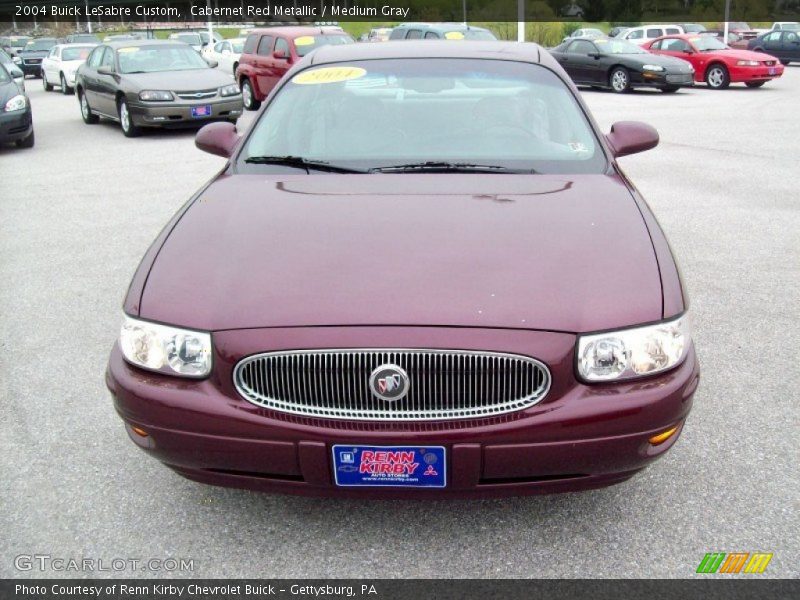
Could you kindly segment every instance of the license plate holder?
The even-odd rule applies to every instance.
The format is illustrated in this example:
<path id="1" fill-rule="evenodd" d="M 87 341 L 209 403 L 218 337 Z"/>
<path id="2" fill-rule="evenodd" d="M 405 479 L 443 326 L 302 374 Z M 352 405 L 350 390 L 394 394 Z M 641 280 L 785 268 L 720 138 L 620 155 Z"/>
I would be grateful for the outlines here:
<path id="1" fill-rule="evenodd" d="M 442 446 L 383 446 L 361 445 L 333 445 L 332 452 L 334 475 L 336 485 L 342 487 L 400 487 L 423 488 L 446 488 L 446 449 Z"/>
<path id="2" fill-rule="evenodd" d="M 193 118 L 205 118 L 211 116 L 212 112 L 212 108 L 211 105 L 201 105 L 197 106 L 191 107 L 191 114 Z"/>
<path id="3" fill-rule="evenodd" d="M 774 67 L 770 67 L 769 70 L 769 74 L 772 75 L 776 74 L 776 68 Z"/>

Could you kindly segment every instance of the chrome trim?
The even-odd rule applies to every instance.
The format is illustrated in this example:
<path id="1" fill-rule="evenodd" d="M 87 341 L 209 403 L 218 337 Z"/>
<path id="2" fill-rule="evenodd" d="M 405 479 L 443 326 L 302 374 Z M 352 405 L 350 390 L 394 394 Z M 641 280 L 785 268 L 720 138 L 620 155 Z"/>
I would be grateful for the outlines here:
<path id="1" fill-rule="evenodd" d="M 396 421 L 442 420 L 486 417 L 522 410 L 533 406 L 546 397 L 551 385 L 550 372 L 545 364 L 528 356 L 504 353 L 462 350 L 354 348 L 280 351 L 254 354 L 240 360 L 233 370 L 233 383 L 238 393 L 246 400 L 257 406 L 296 415 L 333 419 Z M 407 395 L 392 402 L 382 401 L 370 390 L 369 377 L 379 365 L 396 364 L 408 374 L 410 384 Z"/>

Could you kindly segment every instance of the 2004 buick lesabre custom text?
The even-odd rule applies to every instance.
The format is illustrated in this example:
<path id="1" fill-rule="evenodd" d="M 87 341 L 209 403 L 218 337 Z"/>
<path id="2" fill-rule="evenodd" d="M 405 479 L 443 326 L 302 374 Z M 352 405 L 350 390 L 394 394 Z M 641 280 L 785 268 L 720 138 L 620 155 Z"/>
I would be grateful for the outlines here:
<path id="1" fill-rule="evenodd" d="M 663 234 L 643 199 L 616 164 L 616 157 L 653 148 L 659 137 L 647 124 L 621 121 L 603 136 L 562 68 L 536 45 L 495 42 L 456 44 L 444 42 L 326 46 L 297 64 L 276 87 L 249 130 L 240 137 L 232 123 L 209 124 L 197 134 L 198 148 L 230 158 L 226 167 L 177 213 L 147 252 L 128 289 L 121 335 L 111 354 L 106 381 L 132 441 L 179 473 L 196 481 L 268 491 L 341 496 L 480 496 L 565 491 L 603 486 L 625 480 L 674 445 L 690 409 L 699 376 L 680 277 Z"/>

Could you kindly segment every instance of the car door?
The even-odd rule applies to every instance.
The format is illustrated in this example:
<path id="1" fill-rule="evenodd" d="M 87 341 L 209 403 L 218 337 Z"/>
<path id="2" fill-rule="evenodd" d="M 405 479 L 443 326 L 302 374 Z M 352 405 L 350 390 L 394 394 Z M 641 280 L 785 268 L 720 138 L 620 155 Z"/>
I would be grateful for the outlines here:
<path id="1" fill-rule="evenodd" d="M 267 95 L 271 88 L 270 83 L 274 76 L 272 72 L 272 67 L 273 63 L 272 54 L 274 46 L 274 37 L 270 35 L 262 35 L 259 41 L 253 60 L 258 99 L 260 99 Z"/>
<path id="2" fill-rule="evenodd" d="M 277 37 L 273 53 L 273 70 L 274 76 L 271 84 L 270 91 L 280 80 L 291 67 L 292 61 L 292 53 L 288 40 L 282 37 Z M 275 56 L 282 54 L 284 57 Z"/>
<path id="3" fill-rule="evenodd" d="M 116 72 L 115 50 L 107 46 L 101 60 L 99 68 L 108 67 L 112 73 L 107 73 L 97 72 L 97 93 L 96 91 L 97 104 L 95 108 L 98 112 L 111 116 L 116 116 L 117 112 L 115 95 L 118 88 L 118 80 L 119 76 Z"/>
<path id="4" fill-rule="evenodd" d="M 597 53 L 597 49 L 594 44 L 586 40 L 575 40 L 568 46 L 566 54 L 568 68 L 565 68 L 575 83 L 587 84 L 593 82 L 591 73 L 595 66 L 589 63 L 596 60 L 588 55 Z"/>
<path id="5" fill-rule="evenodd" d="M 54 46 L 43 60 L 42 67 L 43 76 L 46 83 L 54 83 L 58 81 L 58 61 L 61 61 L 59 56 L 61 47 L 59 46 Z"/>
<path id="6" fill-rule="evenodd" d="M 782 42 L 783 60 L 790 61 L 800 61 L 800 33 L 793 31 L 782 31 Z"/>
<path id="7" fill-rule="evenodd" d="M 106 48 L 106 46 L 99 46 L 93 50 L 81 71 L 81 76 L 83 83 L 83 92 L 89 105 L 93 110 L 99 108 L 98 91 L 98 76 L 97 69 L 100 65 Z"/>
<path id="8" fill-rule="evenodd" d="M 784 58 L 783 53 L 782 34 L 779 30 L 768 34 L 763 37 L 759 45 L 768 53 L 779 58 Z"/>
<path id="9" fill-rule="evenodd" d="M 230 42 L 222 41 L 213 45 L 213 54 L 214 58 L 218 63 L 221 70 L 227 73 L 232 72 L 232 50 Z"/>

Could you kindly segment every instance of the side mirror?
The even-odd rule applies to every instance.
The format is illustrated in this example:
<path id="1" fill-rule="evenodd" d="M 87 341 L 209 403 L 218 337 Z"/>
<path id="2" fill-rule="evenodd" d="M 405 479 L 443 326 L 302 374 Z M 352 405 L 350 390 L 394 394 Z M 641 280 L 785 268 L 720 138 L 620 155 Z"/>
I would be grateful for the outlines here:
<path id="1" fill-rule="evenodd" d="M 206 61 L 210 68 L 217 68 L 219 63 L 217 61 L 210 59 L 206 59 Z"/>
<path id="2" fill-rule="evenodd" d="M 605 136 L 611 148 L 615 157 L 620 157 L 645 151 L 653 148 L 659 143 L 659 136 L 657 131 L 651 126 L 645 123 L 634 121 L 622 121 L 612 124 L 610 133 Z"/>
<path id="3" fill-rule="evenodd" d="M 689 55 L 694 54 L 694 50 L 690 48 L 688 48 L 684 50 L 684 53 Z"/>
<path id="4" fill-rule="evenodd" d="M 97 71 L 99 74 L 108 75 L 113 75 L 114 73 L 113 69 L 110 66 L 106 65 L 102 65 L 98 67 Z"/>
<path id="5" fill-rule="evenodd" d="M 229 158 L 233 153 L 241 137 L 232 123 L 217 122 L 206 125 L 199 130 L 196 136 L 195 143 L 196 147 L 205 152 L 219 156 Z"/>
<path id="6" fill-rule="evenodd" d="M 272 55 L 274 59 L 287 59 L 287 56 L 284 50 L 274 50 Z"/>

